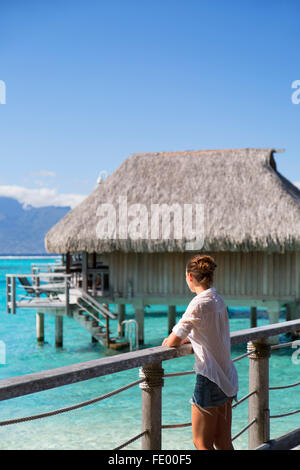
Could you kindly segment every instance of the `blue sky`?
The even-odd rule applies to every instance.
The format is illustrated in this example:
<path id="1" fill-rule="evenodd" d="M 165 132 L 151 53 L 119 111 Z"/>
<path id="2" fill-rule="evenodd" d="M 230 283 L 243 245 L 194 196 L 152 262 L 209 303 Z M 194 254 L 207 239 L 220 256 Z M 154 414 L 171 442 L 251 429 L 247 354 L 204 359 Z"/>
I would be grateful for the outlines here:
<path id="1" fill-rule="evenodd" d="M 0 0 L 0 79 L 6 83 L 6 104 L 0 104 L 0 187 L 10 195 L 22 192 L 46 203 L 63 195 L 85 195 L 94 188 L 100 171 L 113 172 L 130 153 L 156 151 L 256 147 L 286 148 L 286 152 L 275 155 L 279 171 L 293 182 L 300 182 L 300 106 L 292 103 L 292 81 L 300 80 L 299 59 L 300 41 L 299 22 L 300 0 L 221 0 L 84 0 Z"/>

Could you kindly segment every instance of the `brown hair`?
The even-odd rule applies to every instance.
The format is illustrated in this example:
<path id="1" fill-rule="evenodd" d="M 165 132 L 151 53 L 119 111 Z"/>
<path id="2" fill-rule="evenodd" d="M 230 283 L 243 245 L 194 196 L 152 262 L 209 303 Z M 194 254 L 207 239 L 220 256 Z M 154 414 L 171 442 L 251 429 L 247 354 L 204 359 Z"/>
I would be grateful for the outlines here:
<path id="1" fill-rule="evenodd" d="M 213 282 L 213 277 L 214 271 L 217 265 L 212 257 L 208 255 L 197 254 L 192 257 L 187 263 L 186 268 L 187 272 L 192 274 L 197 281 L 202 284 L 210 286 Z"/>

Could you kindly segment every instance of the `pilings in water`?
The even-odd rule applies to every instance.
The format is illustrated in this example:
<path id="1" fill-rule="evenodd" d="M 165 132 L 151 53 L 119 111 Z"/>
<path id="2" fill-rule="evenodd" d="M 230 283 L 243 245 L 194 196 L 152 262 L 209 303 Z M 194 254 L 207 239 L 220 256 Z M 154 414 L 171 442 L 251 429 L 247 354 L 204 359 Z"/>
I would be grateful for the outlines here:
<path id="1" fill-rule="evenodd" d="M 140 306 L 138 305 L 134 307 L 135 309 L 135 321 L 136 319 L 138 325 L 139 339 L 139 344 L 144 344 L 145 339 L 144 336 L 144 320 L 145 310 L 144 306 Z M 168 308 L 168 333 L 169 335 L 172 331 L 172 330 L 176 323 L 176 306 L 174 305 L 169 305 Z M 124 308 L 124 312 L 125 310 L 125 304 L 122 308 L 122 304 L 119 304 L 118 308 L 119 316 L 119 322 L 124 321 L 120 319 L 122 318 L 123 320 L 125 316 L 122 309 Z"/>
<path id="2" fill-rule="evenodd" d="M 269 319 L 269 323 L 271 324 L 278 323 L 279 319 L 280 308 L 279 307 L 275 309 L 268 308 Z M 275 336 L 273 336 L 269 337 L 269 343 L 272 344 L 278 344 L 279 340 L 279 336 L 277 335 Z"/>
<path id="3" fill-rule="evenodd" d="M 135 319 L 138 325 L 138 331 L 139 341 L 139 345 L 145 344 L 144 343 L 144 315 L 145 311 L 144 307 L 135 306 Z"/>
<path id="4" fill-rule="evenodd" d="M 95 318 L 93 318 L 92 321 L 92 326 L 98 327 L 99 325 L 99 324 Z M 98 343 L 97 339 L 95 337 L 91 336 L 91 339 L 92 343 Z M 94 317 L 99 318 L 99 313 L 97 312 L 93 312 L 94 316 Z"/>
<path id="5" fill-rule="evenodd" d="M 145 310 L 144 299 L 132 299 L 132 305 L 135 311 L 135 315 L 134 317 L 138 325 L 138 338 L 140 346 L 145 344 L 144 320 Z M 43 344 L 45 340 L 45 314 L 41 312 L 36 312 L 36 337 L 39 344 Z M 281 305 L 280 302 L 268 302 L 264 307 L 268 312 L 270 324 L 278 323 Z M 63 347 L 63 315 L 56 315 L 55 322 L 55 343 L 56 347 Z M 299 302 L 296 301 L 285 304 L 286 312 L 287 312 L 286 321 L 300 318 L 300 306 Z M 124 337 L 125 327 L 121 324 L 125 319 L 126 307 L 126 303 L 116 303 L 118 314 L 118 326 L 117 324 L 119 338 Z M 170 334 L 176 322 L 176 305 L 168 305 L 168 334 Z M 251 328 L 257 327 L 257 306 L 250 306 L 250 324 Z M 278 335 L 276 336 L 269 337 L 269 344 L 277 344 L 279 340 Z M 117 299 L 121 302 L 126 302 L 126 299 Z M 97 322 L 94 318 L 92 321 L 97 327 Z M 91 337 L 93 342 L 97 341 L 95 338 Z M 94 316 L 99 316 L 96 312 Z M 109 342 L 109 338 L 107 338 L 108 344 Z"/>
<path id="6" fill-rule="evenodd" d="M 253 306 L 251 306 L 250 309 L 250 327 L 253 328 L 257 326 L 257 307 Z"/>
<path id="7" fill-rule="evenodd" d="M 300 318 L 300 304 L 297 302 L 292 302 L 285 304 L 286 314 L 286 321 L 294 320 Z"/>
<path id="8" fill-rule="evenodd" d="M 43 344 L 45 339 L 44 330 L 44 315 L 45 314 L 37 312 L 39 313 L 36 313 L 36 335 L 37 341 L 39 344 Z"/>
<path id="9" fill-rule="evenodd" d="M 56 347 L 62 347 L 63 345 L 63 316 L 56 316 L 55 319 L 55 343 Z"/>
<path id="10" fill-rule="evenodd" d="M 45 314 L 43 313 L 38 312 L 37 314 L 36 312 L 36 334 L 37 342 L 40 344 L 44 344 L 45 340 Z M 63 316 L 57 316 L 59 315 L 55 316 L 55 346 L 58 347 L 62 347 L 63 345 Z"/>
<path id="11" fill-rule="evenodd" d="M 118 335 L 119 337 L 123 337 L 124 335 L 124 325 L 122 325 L 122 323 L 125 319 L 125 304 L 119 304 L 117 305 L 118 313 Z"/>
<path id="12" fill-rule="evenodd" d="M 172 330 L 176 323 L 176 306 L 174 305 L 169 305 L 168 308 L 168 333 L 169 335 L 172 331 Z"/>

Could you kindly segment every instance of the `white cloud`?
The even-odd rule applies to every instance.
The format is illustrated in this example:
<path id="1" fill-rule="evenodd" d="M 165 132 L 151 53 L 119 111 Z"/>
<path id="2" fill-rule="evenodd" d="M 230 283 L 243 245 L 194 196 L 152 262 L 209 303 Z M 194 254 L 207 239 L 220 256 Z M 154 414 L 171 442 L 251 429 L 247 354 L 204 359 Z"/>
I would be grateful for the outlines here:
<path id="1" fill-rule="evenodd" d="M 54 185 L 54 178 L 56 178 L 59 176 L 54 172 L 49 170 L 43 169 L 41 169 L 41 170 L 28 173 L 24 179 L 24 181 L 27 186 L 31 186 L 33 185 L 38 186 L 41 188 L 46 188 L 53 187 Z"/>
<path id="2" fill-rule="evenodd" d="M 300 189 L 300 181 L 298 182 L 294 182 L 292 183 Z"/>
<path id="3" fill-rule="evenodd" d="M 42 168 L 42 170 L 34 172 L 29 173 L 29 177 L 30 176 L 47 177 L 52 178 L 57 176 L 57 174 L 53 172 L 48 170 L 43 170 Z"/>
<path id="4" fill-rule="evenodd" d="M 30 189 L 20 186 L 8 186 L 0 185 L 0 196 L 5 197 L 10 197 L 15 199 L 19 201 L 25 207 L 30 205 L 34 207 L 57 206 L 61 207 L 65 206 L 69 206 L 73 208 L 81 202 L 87 196 L 79 194 L 58 194 L 57 189 L 42 188 L 38 189 Z"/>

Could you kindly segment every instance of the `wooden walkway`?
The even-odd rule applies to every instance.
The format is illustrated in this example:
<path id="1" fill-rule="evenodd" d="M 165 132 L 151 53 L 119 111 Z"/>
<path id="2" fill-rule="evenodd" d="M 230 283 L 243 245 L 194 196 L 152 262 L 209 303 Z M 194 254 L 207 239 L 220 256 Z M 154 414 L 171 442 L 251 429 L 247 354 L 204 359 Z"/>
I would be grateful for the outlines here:
<path id="1" fill-rule="evenodd" d="M 93 340 L 98 342 L 103 346 L 115 349 L 128 348 L 129 342 L 124 338 L 111 338 L 109 324 L 109 320 L 115 320 L 118 316 L 109 311 L 108 305 L 103 303 L 99 303 L 97 299 L 82 289 L 71 286 L 71 276 L 64 273 L 52 274 L 54 273 L 45 273 L 37 275 L 7 275 L 7 313 L 15 314 L 18 309 L 26 309 L 35 310 L 37 314 L 37 337 L 39 342 L 43 341 L 44 335 L 44 314 L 52 314 L 61 319 L 56 322 L 57 345 L 62 346 L 62 316 L 71 317 L 90 333 Z M 104 291 L 96 290 L 97 298 L 100 298 Z M 61 282 L 53 282 L 58 278 Z M 51 282 L 42 282 L 46 280 Z"/>
<path id="2" fill-rule="evenodd" d="M 138 380 L 106 394 L 75 405 L 29 417 L 16 417 L 11 420 L 0 422 L 0 426 L 14 425 L 14 423 L 40 419 L 81 408 L 108 398 L 133 386 L 139 385 L 142 393 L 142 418 L 141 433 L 131 438 L 114 450 L 119 449 L 142 437 L 142 450 L 160 450 L 162 442 L 162 429 L 171 432 L 172 428 L 187 426 L 192 423 L 176 424 L 162 424 L 162 388 L 166 378 L 176 375 L 191 374 L 195 371 L 190 371 L 173 374 L 164 374 L 161 362 L 193 354 L 191 344 L 185 344 L 178 348 L 171 348 L 160 346 L 123 354 L 117 356 L 104 358 L 11 378 L 0 381 L 0 401 L 11 399 L 46 390 L 108 375 L 135 368 L 140 367 Z M 271 413 L 269 409 L 269 359 L 271 350 L 278 347 L 268 345 L 268 337 L 284 333 L 294 333 L 300 329 L 300 319 L 239 331 L 231 332 L 231 344 L 247 343 L 247 353 L 233 360 L 239 360 L 249 358 L 249 388 L 252 392 L 238 401 L 234 406 L 249 398 L 248 423 L 238 435 L 247 430 L 249 438 L 249 448 L 255 450 L 279 450 L 298 449 L 300 444 L 300 428 L 290 430 L 286 435 L 270 439 L 270 419 L 278 417 L 276 411 Z M 101 410 L 98 417 L 101 419 Z M 295 367 L 295 373 L 297 378 L 297 372 Z"/>

